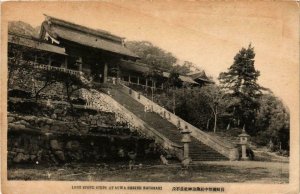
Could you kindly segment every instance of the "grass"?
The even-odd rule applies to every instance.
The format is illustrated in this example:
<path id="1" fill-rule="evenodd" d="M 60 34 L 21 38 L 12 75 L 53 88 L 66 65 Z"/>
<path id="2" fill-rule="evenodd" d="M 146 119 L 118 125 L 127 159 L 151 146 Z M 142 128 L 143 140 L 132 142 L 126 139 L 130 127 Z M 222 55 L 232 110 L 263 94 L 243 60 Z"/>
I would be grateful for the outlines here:
<path id="1" fill-rule="evenodd" d="M 240 162 L 220 161 L 218 162 L 201 162 L 195 163 L 187 170 L 182 170 L 179 164 L 173 164 L 168 166 L 160 165 L 136 165 L 133 170 L 129 170 L 128 165 L 124 163 L 122 164 L 112 164 L 108 165 L 104 164 L 69 164 L 59 167 L 55 166 L 49 167 L 38 166 L 24 167 L 19 166 L 8 169 L 8 180 L 44 180 L 77 181 L 97 181 L 144 182 L 198 182 L 205 183 L 209 182 L 222 183 L 226 182 L 263 183 L 288 183 L 288 179 L 289 175 L 288 170 L 288 163 L 254 162 L 250 161 Z"/>

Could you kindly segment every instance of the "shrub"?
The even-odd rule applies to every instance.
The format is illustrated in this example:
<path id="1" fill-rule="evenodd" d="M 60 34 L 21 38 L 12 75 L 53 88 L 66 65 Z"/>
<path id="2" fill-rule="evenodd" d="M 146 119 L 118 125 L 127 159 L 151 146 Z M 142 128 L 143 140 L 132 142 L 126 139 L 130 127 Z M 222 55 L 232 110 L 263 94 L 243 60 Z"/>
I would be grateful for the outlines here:
<path id="1" fill-rule="evenodd" d="M 13 89 L 8 91 L 8 96 L 10 97 L 23 98 L 27 98 L 27 99 L 31 98 L 31 92 L 26 91 L 18 89 Z"/>

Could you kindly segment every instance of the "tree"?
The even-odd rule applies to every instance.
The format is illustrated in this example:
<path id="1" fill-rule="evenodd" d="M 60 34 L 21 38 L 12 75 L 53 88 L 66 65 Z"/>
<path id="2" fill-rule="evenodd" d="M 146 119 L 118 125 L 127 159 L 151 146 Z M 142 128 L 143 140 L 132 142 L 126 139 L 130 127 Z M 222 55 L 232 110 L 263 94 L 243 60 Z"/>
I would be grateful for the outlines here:
<path id="1" fill-rule="evenodd" d="M 175 71 L 171 71 L 168 79 L 168 87 L 171 87 L 173 91 L 173 114 L 175 114 L 176 105 L 176 101 L 175 92 L 176 88 L 181 88 L 182 86 L 182 82 L 179 78 L 179 73 Z"/>
<path id="2" fill-rule="evenodd" d="M 153 66 L 150 66 L 149 71 L 145 72 L 144 75 L 144 76 L 151 80 L 152 85 L 151 86 L 151 96 L 153 102 L 154 99 L 154 90 L 155 86 L 154 88 L 155 83 L 159 82 L 162 83 L 163 81 L 163 72 Z"/>
<path id="3" fill-rule="evenodd" d="M 8 50 L 10 50 L 11 56 L 9 56 L 8 63 L 8 89 L 13 89 L 16 85 L 15 80 L 20 77 L 21 82 L 22 81 L 26 81 L 23 78 L 29 77 L 23 72 L 29 73 L 25 70 L 31 70 L 31 65 L 30 67 L 29 61 L 22 60 L 22 53 L 23 49 L 17 48 L 13 48 L 10 44 L 8 47 Z"/>
<path id="4" fill-rule="evenodd" d="M 195 126 L 196 126 L 201 129 L 205 129 L 210 130 L 209 123 L 213 118 L 213 116 L 211 108 L 207 102 L 210 100 L 204 96 L 205 91 L 201 89 L 203 88 L 193 88 L 193 90 L 191 90 L 183 87 L 181 88 L 177 88 L 176 90 L 172 90 L 172 94 L 175 93 L 176 99 L 176 114 L 183 119 Z M 166 107 L 170 110 L 174 108 L 172 104 L 170 104 Z M 172 100 L 169 100 L 164 103 L 167 103 L 171 101 Z M 172 97 L 171 95 L 169 99 Z"/>
<path id="5" fill-rule="evenodd" d="M 33 27 L 29 24 L 22 21 L 11 21 L 9 22 L 8 23 L 8 31 L 11 33 L 21 34 L 29 36 L 32 36 L 38 38 L 39 36 L 39 32 L 41 27 L 39 26 L 35 27 L 35 28 Z"/>
<path id="6" fill-rule="evenodd" d="M 183 84 L 181 80 L 179 78 L 180 74 L 179 73 L 175 71 L 171 71 L 169 75 L 167 83 L 169 87 L 174 88 L 181 88 Z"/>
<path id="7" fill-rule="evenodd" d="M 267 145 L 270 141 L 274 144 L 277 149 L 282 149 L 289 150 L 289 144 L 290 124 L 289 120 L 290 116 L 288 109 L 281 100 L 276 97 L 271 93 L 262 95 L 260 99 L 260 104 L 261 104 L 256 116 L 256 123 L 257 135 L 258 143 L 262 145 Z"/>
<path id="8" fill-rule="evenodd" d="M 91 82 L 90 82 L 81 75 L 79 76 L 80 75 L 69 74 L 68 72 L 64 72 L 56 70 L 51 70 L 47 73 L 54 75 L 55 76 L 51 76 L 54 80 L 56 82 L 62 83 L 64 87 L 65 93 L 66 94 L 68 103 L 70 104 L 71 110 L 74 113 L 73 105 L 71 97 L 77 91 L 82 89 L 86 89 L 88 90 L 92 87 Z"/>
<path id="9" fill-rule="evenodd" d="M 41 92 L 56 82 L 57 82 L 55 78 L 55 74 L 51 71 L 50 72 L 45 70 L 40 70 L 39 73 L 37 73 L 35 77 L 32 78 L 34 82 L 34 86 L 33 91 L 35 100 L 38 101 L 39 97 Z M 37 84 L 38 81 L 41 84 Z"/>
<path id="10" fill-rule="evenodd" d="M 219 78 L 220 83 L 222 88 L 233 97 L 236 97 L 240 99 L 238 103 L 234 106 L 234 116 L 238 121 L 238 127 L 244 126 L 248 133 L 250 128 L 254 127 L 256 111 L 258 110 L 259 106 L 259 102 L 258 100 L 261 95 L 261 88 L 257 82 L 258 77 L 260 76 L 260 72 L 255 69 L 254 64 L 254 59 L 255 55 L 254 48 L 249 44 L 248 48 L 243 48 L 238 52 L 234 58 L 234 63 L 230 67 L 227 72 L 220 73 Z"/>
<path id="11" fill-rule="evenodd" d="M 214 121 L 213 130 L 215 134 L 217 130 L 217 125 L 218 119 L 220 115 L 226 112 L 226 109 L 230 106 L 233 101 L 230 101 L 232 100 L 225 97 L 227 97 L 226 95 L 218 86 L 214 85 L 209 85 L 211 86 L 205 86 L 201 88 L 201 96 L 208 105 L 210 107 L 213 117 Z"/>
<path id="12" fill-rule="evenodd" d="M 178 72 L 181 75 L 186 75 L 191 72 L 191 67 L 193 67 L 193 63 L 188 61 L 183 61 L 185 62 L 181 65 L 178 64 L 174 65 L 173 66 L 172 71 Z"/>
<path id="13" fill-rule="evenodd" d="M 22 57 L 23 53 L 27 52 L 31 52 L 33 57 L 37 52 L 31 49 L 26 47 L 16 46 L 9 45 L 9 54 L 10 52 L 8 67 L 8 90 L 19 90 L 27 92 L 31 92 L 31 96 L 33 96 L 37 101 L 41 92 L 49 86 L 54 83 L 53 75 L 48 73 L 44 73 L 45 70 L 36 68 L 34 62 L 28 59 L 27 60 Z M 43 55 L 40 53 L 41 57 Z M 38 81 L 39 79 L 39 83 L 37 83 Z"/>
<path id="14" fill-rule="evenodd" d="M 177 59 L 177 58 L 173 56 L 170 52 L 167 52 L 160 48 L 156 46 L 155 47 L 152 43 L 145 41 L 129 41 L 125 43 L 127 47 L 141 58 L 140 61 L 141 62 L 146 64 L 150 66 L 148 67 L 153 67 L 160 70 L 167 71 L 171 70 L 172 66 L 176 63 Z"/>

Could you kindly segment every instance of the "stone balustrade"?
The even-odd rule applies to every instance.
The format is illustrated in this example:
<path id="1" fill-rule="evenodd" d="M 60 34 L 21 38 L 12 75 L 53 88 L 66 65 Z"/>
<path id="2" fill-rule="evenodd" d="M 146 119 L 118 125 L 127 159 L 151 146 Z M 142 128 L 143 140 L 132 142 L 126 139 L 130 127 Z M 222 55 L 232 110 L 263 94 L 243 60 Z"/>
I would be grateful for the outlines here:
<path id="1" fill-rule="evenodd" d="M 36 68 L 42 69 L 45 70 L 54 70 L 62 72 L 65 72 L 71 75 L 74 75 L 80 78 L 84 83 L 88 83 L 89 82 L 85 77 L 83 72 L 75 70 L 69 69 L 62 67 L 57 67 L 44 64 L 33 62 L 35 61 L 31 61 L 19 60 L 18 61 L 22 66 L 22 64 L 26 64 L 34 66 Z M 11 63 L 13 62 L 13 58 L 8 58 L 8 62 Z"/>
<path id="2" fill-rule="evenodd" d="M 183 153 L 182 146 L 175 143 L 171 141 L 167 138 L 154 129 L 152 128 L 143 121 L 128 110 L 117 102 L 110 96 L 99 92 L 95 90 L 91 90 L 90 93 L 88 90 L 84 96 L 87 101 L 86 107 L 96 109 L 100 108 L 103 111 L 102 107 L 106 107 L 107 111 L 115 112 L 116 120 L 118 122 L 126 123 L 131 130 L 137 131 L 142 134 L 148 137 L 155 139 L 156 143 L 159 143 L 166 150 L 171 154 L 176 155 L 180 159 L 182 159 Z"/>
<path id="3" fill-rule="evenodd" d="M 145 97 L 138 92 L 135 91 L 128 87 L 123 84 L 121 84 L 122 86 L 121 90 L 128 94 L 133 98 L 138 101 L 145 106 L 147 106 L 152 111 L 158 114 L 162 117 L 163 117 L 176 126 L 181 130 L 186 129 L 186 128 L 191 131 L 191 135 L 198 140 L 205 144 L 209 146 L 213 149 L 217 151 L 231 160 L 237 160 L 238 158 L 238 152 L 237 148 L 233 145 L 228 145 L 204 132 L 196 127 L 187 122 L 174 114 Z M 179 129 L 177 133 L 180 133 Z"/>

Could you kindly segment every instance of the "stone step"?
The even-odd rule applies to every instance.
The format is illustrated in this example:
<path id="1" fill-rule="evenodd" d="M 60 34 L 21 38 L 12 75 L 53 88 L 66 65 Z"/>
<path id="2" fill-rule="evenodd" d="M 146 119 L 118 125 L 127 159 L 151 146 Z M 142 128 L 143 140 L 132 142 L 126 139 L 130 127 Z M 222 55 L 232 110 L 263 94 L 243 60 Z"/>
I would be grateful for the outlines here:
<path id="1" fill-rule="evenodd" d="M 155 113 L 149 112 L 144 112 L 144 106 L 139 102 L 134 99 L 129 95 L 121 91 L 116 88 L 112 88 L 110 92 L 113 98 L 122 105 L 138 117 L 150 126 L 162 134 L 171 141 L 180 145 L 182 145 L 181 141 L 182 137 L 180 132 L 175 125 L 174 125 L 167 120 L 163 118 L 159 115 Z M 228 160 L 227 158 L 203 143 L 192 137 L 192 141 L 190 144 L 190 153 L 192 160 L 196 161 L 218 160 Z"/>

